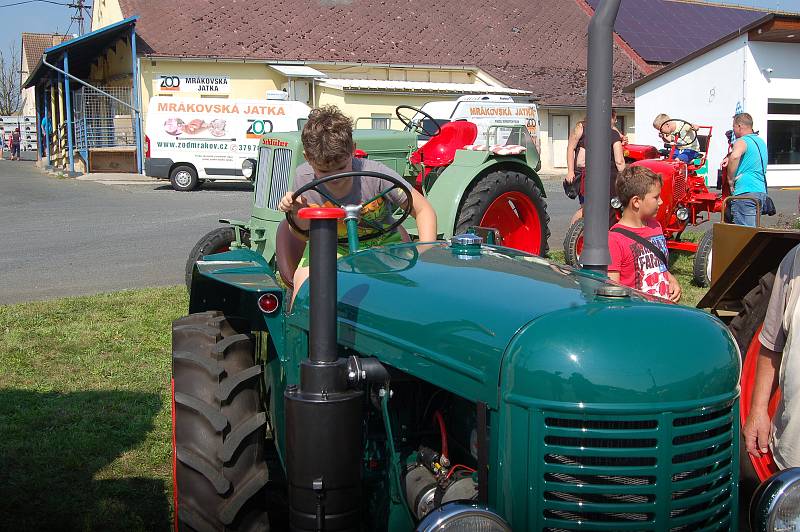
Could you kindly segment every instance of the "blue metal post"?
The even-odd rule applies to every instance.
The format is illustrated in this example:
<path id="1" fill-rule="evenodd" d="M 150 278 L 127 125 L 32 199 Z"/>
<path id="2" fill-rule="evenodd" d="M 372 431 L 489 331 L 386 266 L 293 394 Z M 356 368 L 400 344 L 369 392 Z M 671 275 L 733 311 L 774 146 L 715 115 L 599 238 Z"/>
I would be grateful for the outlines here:
<path id="1" fill-rule="evenodd" d="M 44 108 L 46 122 L 49 130 L 51 127 L 51 121 L 49 115 L 51 101 L 51 97 L 50 88 L 48 87 L 45 91 L 45 106 Z M 45 130 L 43 134 L 45 145 L 45 152 L 47 165 L 50 166 L 51 162 L 50 157 L 50 142 L 49 131 Z"/>
<path id="2" fill-rule="evenodd" d="M 68 75 L 64 77 L 64 85 L 66 105 L 67 144 L 68 148 L 69 164 L 69 168 L 71 173 L 75 172 L 74 161 L 73 130 L 71 107 L 71 102 L 70 79 Z M 63 61 L 63 67 L 65 72 L 69 74 L 68 54 L 65 51 Z"/>
<path id="3" fill-rule="evenodd" d="M 37 154 L 36 159 L 39 160 L 42 158 L 41 128 L 41 122 L 42 118 L 40 108 L 41 110 L 41 92 L 38 87 L 34 87 L 34 98 L 36 114 L 35 121 L 35 126 L 37 145 Z"/>
<path id="4" fill-rule="evenodd" d="M 137 57 L 135 26 L 132 26 L 130 38 L 131 42 L 132 70 L 132 103 L 135 108 L 133 120 L 134 132 L 136 140 L 136 152 L 137 170 L 139 174 L 143 173 L 143 164 L 142 137 L 141 108 L 139 94 L 139 73 Z"/>

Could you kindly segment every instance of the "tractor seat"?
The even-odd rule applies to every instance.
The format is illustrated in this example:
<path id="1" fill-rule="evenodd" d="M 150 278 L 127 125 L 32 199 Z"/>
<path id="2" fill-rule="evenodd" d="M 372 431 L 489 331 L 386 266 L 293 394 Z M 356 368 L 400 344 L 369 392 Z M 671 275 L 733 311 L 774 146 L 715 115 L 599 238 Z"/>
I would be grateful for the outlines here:
<path id="1" fill-rule="evenodd" d="M 276 251 L 275 255 L 277 268 L 281 278 L 289 290 L 293 290 L 293 281 L 294 275 L 303 256 L 306 246 L 306 242 L 297 236 L 292 230 L 285 218 L 279 224 L 276 233 Z M 403 226 L 396 228 L 403 242 L 410 242 L 411 238 Z"/>
<path id="2" fill-rule="evenodd" d="M 443 167 L 452 163 L 457 150 L 461 149 L 466 145 L 474 143 L 477 137 L 477 127 L 474 123 L 462 120 L 442 124 L 440 133 L 429 140 L 425 145 L 414 152 L 408 160 L 413 164 L 423 164 L 427 167 Z"/>
<path id="3" fill-rule="evenodd" d="M 699 133 L 696 137 L 698 142 L 699 148 L 697 151 L 704 154 L 708 151 L 708 147 L 709 143 L 710 135 L 699 135 Z"/>

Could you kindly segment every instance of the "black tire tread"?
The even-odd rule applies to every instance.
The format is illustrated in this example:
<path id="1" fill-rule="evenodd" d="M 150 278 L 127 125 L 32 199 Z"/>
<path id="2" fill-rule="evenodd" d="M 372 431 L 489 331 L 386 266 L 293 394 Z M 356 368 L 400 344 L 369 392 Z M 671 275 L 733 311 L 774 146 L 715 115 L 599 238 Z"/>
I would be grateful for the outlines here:
<path id="1" fill-rule="evenodd" d="M 497 170 L 477 179 L 471 188 L 466 192 L 456 218 L 455 234 L 463 233 L 471 226 L 478 225 L 484 211 L 499 194 L 493 193 L 501 188 L 503 192 L 512 189 L 521 191 L 527 194 L 539 211 L 540 220 L 543 227 L 542 244 L 540 251 L 540 256 L 546 256 L 549 250 L 548 240 L 551 234 L 549 226 L 550 218 L 542 193 L 531 178 L 520 172 L 505 170 Z"/>
<path id="2" fill-rule="evenodd" d="M 216 410 L 210 405 L 199 399 L 184 393 L 175 392 L 175 400 L 176 404 L 182 405 L 202 415 L 217 432 L 222 432 L 228 426 L 228 422 L 227 418 Z"/>
<path id="3" fill-rule="evenodd" d="M 222 461 L 226 462 L 230 460 L 245 438 L 266 424 L 266 413 L 260 412 L 246 421 L 238 425 L 236 429 L 230 432 L 218 454 L 218 456 Z"/>
<path id="4" fill-rule="evenodd" d="M 215 361 L 204 358 L 194 353 L 188 352 L 179 352 L 173 352 L 173 359 L 183 360 L 196 365 L 202 368 L 209 373 L 210 376 L 215 377 L 220 377 L 224 371 L 222 367 L 217 363 Z"/>
<path id="5" fill-rule="evenodd" d="M 213 230 L 201 237 L 189 253 L 185 268 L 185 281 L 187 289 L 191 289 L 191 285 L 192 275 L 195 263 L 201 258 L 206 255 L 212 254 L 226 244 L 229 244 L 237 239 L 234 226 L 223 226 Z M 240 229 L 240 237 L 243 245 L 249 247 L 250 243 L 250 233 L 245 229 Z"/>
<path id="6" fill-rule="evenodd" d="M 568 265 L 576 267 L 579 265 L 579 257 L 577 251 L 577 243 L 584 230 L 584 221 L 582 217 L 568 228 L 564 241 L 564 247 L 565 261 Z"/>
<path id="7" fill-rule="evenodd" d="M 216 393 L 216 398 L 222 402 L 228 402 L 232 394 L 240 387 L 247 382 L 262 374 L 262 370 L 261 366 L 254 366 L 252 367 L 237 373 L 229 377 L 224 383 L 220 385 Z"/>
<path id="8" fill-rule="evenodd" d="M 178 529 L 203 531 L 208 530 L 269 530 L 262 492 L 268 482 L 269 476 L 264 454 L 266 417 L 261 404 L 259 375 L 263 374 L 262 366 L 255 361 L 255 342 L 251 335 L 238 332 L 236 326 L 218 312 L 205 312 L 184 317 L 173 322 L 173 368 L 177 475 L 176 484 L 178 507 Z"/>
<path id="9" fill-rule="evenodd" d="M 225 503 L 221 507 L 219 513 L 221 521 L 227 525 L 231 524 L 244 504 L 260 491 L 267 484 L 269 477 L 266 464 L 262 464 L 254 474 L 244 482 L 240 490 Z"/>
<path id="10" fill-rule="evenodd" d="M 222 495 L 230 490 L 231 484 L 222 474 L 219 474 L 213 464 L 198 454 L 181 446 L 177 446 L 177 459 L 201 474 L 214 486 L 218 494 Z"/>
<path id="11" fill-rule="evenodd" d="M 700 287 L 706 287 L 710 284 L 706 276 L 706 270 L 707 262 L 711 254 L 713 238 L 713 230 L 709 229 L 701 238 L 698 244 L 698 248 L 693 261 L 693 280 L 694 284 Z"/>

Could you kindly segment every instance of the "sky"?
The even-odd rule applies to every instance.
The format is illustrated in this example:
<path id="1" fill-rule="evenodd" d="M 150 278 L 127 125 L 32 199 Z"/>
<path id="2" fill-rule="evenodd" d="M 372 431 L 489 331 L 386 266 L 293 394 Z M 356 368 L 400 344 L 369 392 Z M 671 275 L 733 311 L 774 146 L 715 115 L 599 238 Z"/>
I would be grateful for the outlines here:
<path id="1" fill-rule="evenodd" d="M 36 32 L 49 33 L 65 32 L 78 33 L 77 23 L 69 20 L 76 10 L 68 7 L 40 1 L 35 1 L 18 5 L 11 5 L 25 0 L 0 0 L 0 48 L 5 52 L 13 45 L 19 46 L 21 32 Z M 800 0 L 708 0 L 716 3 L 754 7 L 762 7 L 787 11 L 800 12 Z M 70 0 L 52 0 L 55 2 L 67 4 Z M 86 20 L 85 24 L 88 32 L 90 21 Z M 86 4 L 91 4 L 91 0 L 86 0 Z"/>

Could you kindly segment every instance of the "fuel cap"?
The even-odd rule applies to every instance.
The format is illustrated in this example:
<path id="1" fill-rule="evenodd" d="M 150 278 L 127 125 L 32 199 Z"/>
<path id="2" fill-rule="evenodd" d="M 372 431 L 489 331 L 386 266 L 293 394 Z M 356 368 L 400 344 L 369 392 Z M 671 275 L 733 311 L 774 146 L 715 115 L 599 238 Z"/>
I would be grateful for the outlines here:
<path id="1" fill-rule="evenodd" d="M 465 259 L 478 258 L 481 254 L 481 248 L 483 241 L 482 237 L 471 233 L 465 233 L 463 234 L 453 236 L 450 240 L 450 247 L 452 251 L 457 257 Z"/>
<path id="2" fill-rule="evenodd" d="M 450 241 L 452 247 L 459 246 L 481 246 L 483 242 L 483 238 L 475 234 L 469 233 L 466 233 L 453 236 Z"/>
<path id="3" fill-rule="evenodd" d="M 601 297 L 612 298 L 626 298 L 630 297 L 630 290 L 626 288 L 621 286 L 611 285 L 604 285 L 599 287 L 595 291 L 596 295 Z"/>

